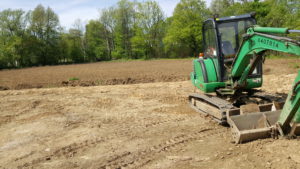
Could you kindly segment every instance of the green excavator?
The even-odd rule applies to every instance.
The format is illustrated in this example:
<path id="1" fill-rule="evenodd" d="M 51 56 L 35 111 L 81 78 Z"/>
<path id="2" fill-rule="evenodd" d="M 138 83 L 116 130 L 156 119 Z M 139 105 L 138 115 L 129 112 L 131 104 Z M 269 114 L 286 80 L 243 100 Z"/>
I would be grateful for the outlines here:
<path id="1" fill-rule="evenodd" d="M 191 107 L 197 111 L 203 113 L 212 117 L 222 125 L 229 125 L 232 130 L 233 138 L 236 143 L 241 143 L 257 139 L 270 137 L 287 136 L 292 137 L 300 133 L 300 101 L 300 71 L 285 102 L 279 101 L 283 97 L 266 93 L 258 89 L 262 86 L 263 80 L 263 64 L 265 54 L 269 51 L 275 51 L 300 56 L 300 42 L 287 36 L 289 34 L 300 33 L 300 30 L 291 30 L 287 28 L 283 28 L 261 27 L 256 24 L 255 13 L 238 16 L 233 16 L 221 18 L 216 17 L 206 20 L 203 24 L 203 41 L 204 51 L 200 55 L 198 59 L 193 60 L 193 71 L 190 76 L 192 83 L 199 92 L 190 95 L 189 100 Z"/>

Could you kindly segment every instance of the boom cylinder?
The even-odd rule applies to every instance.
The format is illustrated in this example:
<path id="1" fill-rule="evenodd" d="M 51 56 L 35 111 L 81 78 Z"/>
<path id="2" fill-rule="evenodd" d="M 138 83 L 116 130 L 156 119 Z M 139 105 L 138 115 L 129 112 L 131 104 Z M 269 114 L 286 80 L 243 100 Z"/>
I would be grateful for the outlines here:
<path id="1" fill-rule="evenodd" d="M 300 30 L 290 30 L 287 28 L 281 28 L 265 27 L 256 26 L 253 28 L 254 32 L 269 33 L 287 34 L 290 33 L 300 33 Z"/>
<path id="2" fill-rule="evenodd" d="M 253 27 L 254 32 L 268 33 L 283 34 L 287 34 L 289 33 L 289 29 L 287 28 L 280 28 L 266 27 L 254 26 L 254 29 Z"/>

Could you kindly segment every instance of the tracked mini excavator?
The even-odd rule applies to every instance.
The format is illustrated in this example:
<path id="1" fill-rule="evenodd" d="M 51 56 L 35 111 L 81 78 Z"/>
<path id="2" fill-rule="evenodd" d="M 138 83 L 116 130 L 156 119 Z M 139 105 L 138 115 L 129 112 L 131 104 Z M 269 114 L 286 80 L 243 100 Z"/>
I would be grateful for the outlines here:
<path id="1" fill-rule="evenodd" d="M 197 111 L 210 116 L 221 124 L 231 126 L 234 142 L 239 143 L 247 142 L 253 140 L 271 137 L 276 138 L 280 136 L 287 136 L 292 137 L 300 133 L 300 71 L 299 71 L 292 88 L 287 97 L 286 102 L 279 102 L 282 97 L 266 93 L 258 89 L 262 86 L 263 80 L 263 68 L 264 56 L 267 51 L 275 51 L 300 56 L 300 42 L 287 36 L 288 34 L 300 33 L 300 30 L 291 30 L 286 28 L 261 27 L 256 25 L 255 13 L 238 16 L 233 16 L 221 18 L 213 18 L 206 20 L 203 24 L 203 40 L 204 52 L 200 54 L 198 59 L 193 60 L 193 71 L 190 76 L 192 82 L 198 92 L 190 95 L 189 100 L 191 107 Z"/>

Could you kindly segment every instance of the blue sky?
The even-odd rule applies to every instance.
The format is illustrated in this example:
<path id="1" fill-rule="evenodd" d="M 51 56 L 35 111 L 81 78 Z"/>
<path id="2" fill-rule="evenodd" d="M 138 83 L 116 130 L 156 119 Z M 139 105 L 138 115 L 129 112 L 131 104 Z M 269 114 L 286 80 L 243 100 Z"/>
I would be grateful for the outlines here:
<path id="1" fill-rule="evenodd" d="M 85 23 L 90 19 L 96 19 L 99 15 L 99 10 L 112 6 L 116 5 L 119 0 L 0 0 L 0 10 L 10 8 L 15 9 L 19 9 L 21 8 L 26 11 L 34 9 L 39 3 L 46 7 L 49 6 L 59 15 L 60 22 L 62 26 L 66 28 L 70 28 L 73 24 L 76 19 L 81 19 L 82 22 Z M 167 16 L 171 16 L 176 5 L 180 0 L 157 0 L 163 10 Z M 211 0 L 206 0 L 208 6 Z M 137 0 L 142 1 L 144 0 Z"/>

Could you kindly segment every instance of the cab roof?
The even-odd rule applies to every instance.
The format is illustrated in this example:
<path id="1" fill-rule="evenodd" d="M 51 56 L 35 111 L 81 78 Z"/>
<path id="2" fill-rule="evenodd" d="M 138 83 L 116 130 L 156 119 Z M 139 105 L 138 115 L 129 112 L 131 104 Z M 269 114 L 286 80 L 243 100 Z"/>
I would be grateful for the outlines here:
<path id="1" fill-rule="evenodd" d="M 252 12 L 252 13 L 236 16 L 231 16 L 219 18 L 215 18 L 214 17 L 215 21 L 219 22 L 228 21 L 234 20 L 238 20 L 246 18 L 251 18 L 255 19 L 255 12 Z"/>

